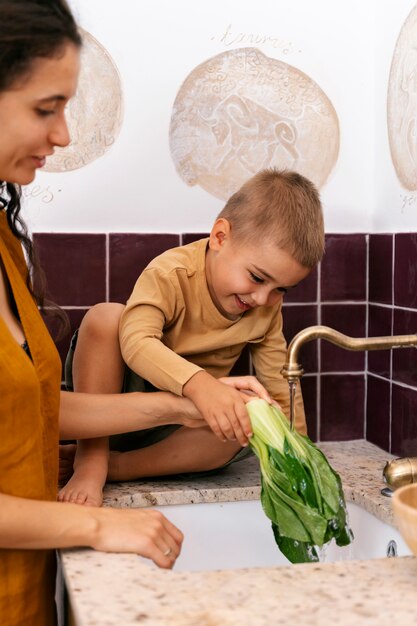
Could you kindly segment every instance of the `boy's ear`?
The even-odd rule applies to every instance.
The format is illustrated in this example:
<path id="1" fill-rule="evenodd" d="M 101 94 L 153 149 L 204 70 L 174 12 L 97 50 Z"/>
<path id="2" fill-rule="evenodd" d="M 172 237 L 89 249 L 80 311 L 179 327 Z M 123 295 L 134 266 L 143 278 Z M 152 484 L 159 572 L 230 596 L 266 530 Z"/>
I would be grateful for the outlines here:
<path id="1" fill-rule="evenodd" d="M 210 234 L 209 243 L 210 249 L 214 250 L 218 250 L 222 246 L 224 242 L 230 239 L 231 230 L 231 226 L 229 221 L 223 218 L 218 218 L 215 222 L 213 226 Z"/>

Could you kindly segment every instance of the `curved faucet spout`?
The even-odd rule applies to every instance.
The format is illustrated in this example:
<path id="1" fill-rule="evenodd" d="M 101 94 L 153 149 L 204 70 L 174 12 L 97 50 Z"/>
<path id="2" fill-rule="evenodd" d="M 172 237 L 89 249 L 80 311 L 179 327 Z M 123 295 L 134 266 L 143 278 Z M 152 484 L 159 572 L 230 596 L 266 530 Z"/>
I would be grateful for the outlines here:
<path id="1" fill-rule="evenodd" d="M 417 346 L 417 335 L 406 335 L 396 336 L 374 337 L 356 338 L 345 335 L 329 327 L 318 325 L 305 328 L 294 336 L 288 347 L 286 363 L 281 371 L 282 375 L 290 382 L 296 382 L 300 379 L 304 372 L 303 368 L 298 362 L 298 355 L 301 348 L 304 344 L 315 339 L 324 339 L 344 349 L 354 351 L 361 351 L 391 349 L 391 348 Z"/>

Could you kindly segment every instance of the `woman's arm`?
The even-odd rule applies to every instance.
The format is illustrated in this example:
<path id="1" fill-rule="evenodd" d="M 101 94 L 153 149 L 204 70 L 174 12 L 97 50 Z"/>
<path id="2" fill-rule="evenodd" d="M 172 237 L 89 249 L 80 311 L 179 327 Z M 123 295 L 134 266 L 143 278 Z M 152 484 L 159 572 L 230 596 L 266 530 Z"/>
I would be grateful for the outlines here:
<path id="1" fill-rule="evenodd" d="M 76 547 L 88 547 L 108 552 L 129 552 L 136 553 L 151 559 L 160 567 L 171 568 L 180 552 L 183 536 L 181 532 L 158 511 L 149 509 L 119 509 L 87 507 L 72 504 L 31 500 L 0 494 L 0 548 L 15 549 L 46 549 Z"/>
<path id="2" fill-rule="evenodd" d="M 60 439 L 79 439 L 99 437 L 128 432 L 169 424 L 178 424 L 192 428 L 206 426 L 205 422 L 194 405 L 189 399 L 177 396 L 168 392 L 145 393 L 137 392 L 122 394 L 97 394 L 68 392 L 62 391 L 60 409 Z"/>
<path id="3" fill-rule="evenodd" d="M 177 424 L 192 428 L 204 427 L 208 425 L 190 399 L 177 396 L 169 392 L 161 392 L 147 393 L 135 392 L 123 394 L 96 394 L 69 392 L 62 391 L 60 409 L 60 439 L 80 439 L 105 436 L 144 429 L 167 424 Z M 255 377 L 249 376 L 240 377 L 225 377 L 218 380 L 241 391 L 249 391 L 270 402 L 271 398 L 268 393 Z"/>

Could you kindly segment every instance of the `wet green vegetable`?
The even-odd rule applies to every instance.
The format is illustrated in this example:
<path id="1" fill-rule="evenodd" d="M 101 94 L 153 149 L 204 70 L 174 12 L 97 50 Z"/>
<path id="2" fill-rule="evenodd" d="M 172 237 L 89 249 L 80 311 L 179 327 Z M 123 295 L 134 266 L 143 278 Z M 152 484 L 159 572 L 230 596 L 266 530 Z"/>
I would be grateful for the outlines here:
<path id="1" fill-rule="evenodd" d="M 347 523 L 345 502 L 341 480 L 338 474 L 333 470 L 324 454 L 308 438 L 292 430 L 286 417 L 278 408 L 261 399 L 253 399 L 246 405 L 252 424 L 253 436 L 250 440 L 250 444 L 260 463 L 262 488 L 261 493 L 261 502 L 266 515 L 271 521 L 275 540 L 282 553 L 293 563 L 319 561 L 316 546 L 320 547 L 334 538 L 338 546 L 348 545 L 353 540 L 353 534 Z"/>

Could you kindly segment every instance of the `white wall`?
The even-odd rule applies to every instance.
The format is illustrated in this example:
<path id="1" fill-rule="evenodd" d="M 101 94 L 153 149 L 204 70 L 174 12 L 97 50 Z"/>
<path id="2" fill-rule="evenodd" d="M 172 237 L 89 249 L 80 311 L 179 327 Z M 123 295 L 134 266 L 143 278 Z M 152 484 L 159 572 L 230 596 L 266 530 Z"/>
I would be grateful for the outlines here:
<path id="1" fill-rule="evenodd" d="M 124 121 L 118 140 L 105 155 L 80 169 L 63 173 L 39 172 L 36 181 L 25 190 L 26 217 L 32 230 L 50 232 L 197 232 L 207 230 L 224 203 L 197 186 L 189 187 L 178 175 L 170 154 L 168 136 L 172 106 L 179 88 L 186 77 L 197 65 L 226 50 L 250 45 L 250 34 L 270 36 L 271 40 L 257 46 L 264 54 L 298 68 L 318 84 L 333 104 L 338 116 L 340 128 L 340 149 L 337 163 L 321 190 L 327 232 L 367 232 L 375 230 L 417 230 L 417 220 L 413 220 L 417 200 L 405 210 L 401 209 L 404 195 L 412 195 L 400 186 L 390 159 L 386 127 L 386 104 L 387 82 L 392 54 L 399 31 L 415 0 L 351 0 L 343 3 L 330 0 L 259 0 L 255 3 L 244 0 L 215 0 L 207 5 L 189 0 L 70 0 L 81 25 L 102 43 L 116 63 L 122 79 L 124 98 Z M 240 33 L 246 34 L 241 41 L 231 42 Z M 229 39 L 221 40 L 230 25 Z"/>
<path id="2" fill-rule="evenodd" d="M 417 232 L 417 192 L 406 189 L 401 183 L 396 173 L 391 157 L 387 127 L 387 89 L 394 50 L 402 27 L 411 11 L 417 5 L 416 0 L 383 0 L 377 3 L 375 24 L 376 28 L 376 73 L 375 96 L 375 179 L 373 222 L 373 232 Z M 414 39 L 417 48 L 417 32 L 415 32 Z"/>

